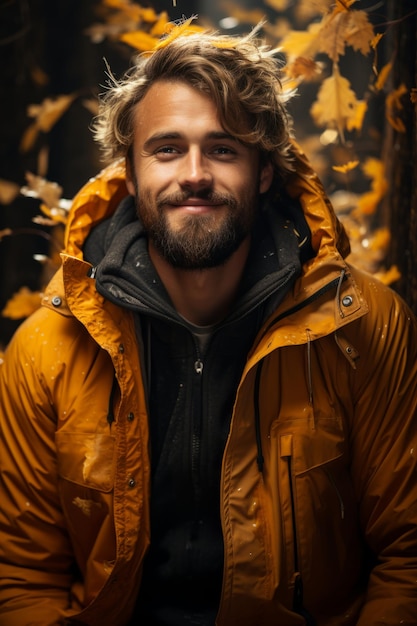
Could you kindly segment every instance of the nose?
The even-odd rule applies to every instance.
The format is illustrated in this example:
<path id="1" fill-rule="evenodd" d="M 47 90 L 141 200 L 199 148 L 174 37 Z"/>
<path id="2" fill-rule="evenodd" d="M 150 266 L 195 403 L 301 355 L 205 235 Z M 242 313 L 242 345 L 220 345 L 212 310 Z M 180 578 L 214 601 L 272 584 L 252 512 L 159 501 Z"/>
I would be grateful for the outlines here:
<path id="1" fill-rule="evenodd" d="M 181 187 L 197 191 L 199 190 L 208 188 L 212 186 L 213 180 L 208 160 L 199 147 L 191 147 L 182 158 L 178 174 L 178 182 Z"/>

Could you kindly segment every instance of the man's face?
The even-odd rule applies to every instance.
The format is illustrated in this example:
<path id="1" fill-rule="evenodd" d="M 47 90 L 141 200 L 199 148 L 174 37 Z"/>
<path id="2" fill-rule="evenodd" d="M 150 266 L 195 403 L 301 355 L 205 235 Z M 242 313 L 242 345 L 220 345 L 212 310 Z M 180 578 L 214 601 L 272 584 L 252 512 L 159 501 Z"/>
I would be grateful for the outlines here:
<path id="1" fill-rule="evenodd" d="M 149 239 L 156 251 L 174 267 L 186 269 L 203 269 L 223 264 L 249 235 L 258 208 L 259 194 L 268 190 L 272 179 L 272 164 L 261 167 L 258 151 L 242 144 L 223 130 L 214 103 L 210 98 L 183 82 L 159 81 L 152 86 L 137 107 L 135 117 L 133 150 L 127 173 L 128 190 L 136 199 L 138 213 L 148 234 Z"/>

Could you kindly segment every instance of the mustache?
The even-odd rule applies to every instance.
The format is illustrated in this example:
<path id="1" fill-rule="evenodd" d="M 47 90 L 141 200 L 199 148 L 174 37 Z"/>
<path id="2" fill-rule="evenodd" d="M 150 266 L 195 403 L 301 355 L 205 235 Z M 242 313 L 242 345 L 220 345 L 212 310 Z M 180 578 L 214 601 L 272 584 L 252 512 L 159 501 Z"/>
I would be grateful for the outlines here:
<path id="1" fill-rule="evenodd" d="M 236 206 L 236 200 L 232 195 L 219 193 L 209 189 L 202 189 L 197 191 L 185 191 L 169 194 L 160 194 L 157 199 L 157 206 L 159 208 L 167 204 L 181 204 L 189 200 L 190 198 L 204 200 L 216 204 L 221 204 L 228 205 L 232 207 Z"/>

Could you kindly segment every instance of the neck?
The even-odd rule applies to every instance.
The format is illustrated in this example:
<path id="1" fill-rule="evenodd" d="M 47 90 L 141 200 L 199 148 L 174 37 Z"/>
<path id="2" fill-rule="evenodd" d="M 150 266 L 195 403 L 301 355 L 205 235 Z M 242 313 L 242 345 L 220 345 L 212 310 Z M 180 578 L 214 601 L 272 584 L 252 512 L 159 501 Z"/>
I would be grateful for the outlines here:
<path id="1" fill-rule="evenodd" d="M 202 326 L 211 325 L 220 321 L 227 315 L 235 299 L 238 288 L 250 248 L 250 238 L 247 237 L 233 255 L 222 266 L 200 270 L 186 270 L 173 267 L 163 258 L 149 241 L 149 251 L 150 257 L 166 289 L 177 312 L 188 321 L 194 324 Z"/>

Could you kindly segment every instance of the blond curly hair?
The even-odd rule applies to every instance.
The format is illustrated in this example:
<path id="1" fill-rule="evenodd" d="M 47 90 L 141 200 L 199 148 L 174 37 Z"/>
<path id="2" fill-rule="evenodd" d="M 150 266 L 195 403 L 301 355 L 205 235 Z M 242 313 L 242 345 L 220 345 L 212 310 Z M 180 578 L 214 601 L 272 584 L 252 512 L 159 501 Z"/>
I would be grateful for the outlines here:
<path id="1" fill-rule="evenodd" d="M 271 48 L 257 36 L 260 26 L 244 37 L 217 34 L 211 31 L 196 33 L 183 33 L 164 44 L 163 39 L 153 52 L 138 55 L 133 65 L 119 81 L 109 72 L 109 88 L 101 97 L 98 115 L 93 125 L 94 137 L 101 147 L 105 158 L 129 157 L 134 137 L 134 114 L 136 106 L 155 82 L 160 80 L 181 81 L 206 94 L 215 102 L 223 128 L 244 143 L 256 147 L 263 156 L 271 160 L 279 176 L 283 177 L 292 170 L 291 147 L 290 141 L 292 126 L 285 104 L 289 96 L 283 89 L 280 73 L 280 62 L 277 58 L 277 50 Z"/>

